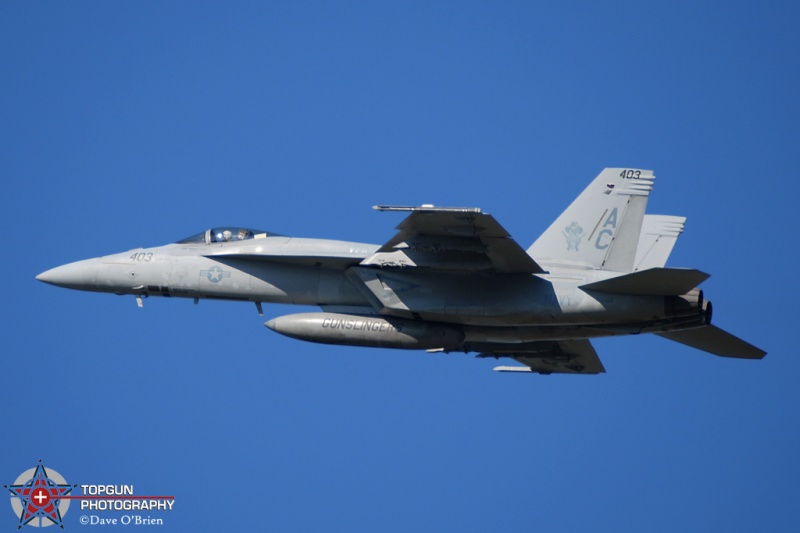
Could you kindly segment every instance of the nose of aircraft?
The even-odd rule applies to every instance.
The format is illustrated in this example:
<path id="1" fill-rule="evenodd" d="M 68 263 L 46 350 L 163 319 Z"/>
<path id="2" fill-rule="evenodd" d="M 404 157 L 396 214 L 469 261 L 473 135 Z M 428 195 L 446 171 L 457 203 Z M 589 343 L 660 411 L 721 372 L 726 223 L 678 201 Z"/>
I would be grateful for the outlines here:
<path id="1" fill-rule="evenodd" d="M 94 258 L 75 262 L 60 266 L 46 271 L 36 276 L 37 280 L 53 285 L 68 288 L 82 290 L 89 290 L 96 289 L 96 282 L 99 259 Z"/>

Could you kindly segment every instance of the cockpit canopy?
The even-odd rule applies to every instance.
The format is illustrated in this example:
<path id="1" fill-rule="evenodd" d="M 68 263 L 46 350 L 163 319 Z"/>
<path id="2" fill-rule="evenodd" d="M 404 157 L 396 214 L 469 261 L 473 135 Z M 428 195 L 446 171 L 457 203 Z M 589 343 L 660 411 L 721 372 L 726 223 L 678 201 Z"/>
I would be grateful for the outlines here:
<path id="1" fill-rule="evenodd" d="M 241 241 L 251 239 L 256 239 L 265 238 L 269 236 L 276 236 L 279 234 L 271 233 L 265 231 L 238 227 L 216 227 L 178 241 L 177 244 L 194 244 L 192 243 L 205 244 Z"/>

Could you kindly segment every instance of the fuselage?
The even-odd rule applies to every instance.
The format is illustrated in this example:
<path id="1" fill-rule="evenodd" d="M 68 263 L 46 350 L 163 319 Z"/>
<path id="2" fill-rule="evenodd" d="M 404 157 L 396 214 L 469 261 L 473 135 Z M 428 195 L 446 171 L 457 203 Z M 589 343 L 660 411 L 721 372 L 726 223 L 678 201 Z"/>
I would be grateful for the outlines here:
<path id="1" fill-rule="evenodd" d="M 701 320 L 703 301 L 700 293 L 676 297 L 613 294 L 582 290 L 579 286 L 610 277 L 613 273 L 555 264 L 547 273 L 504 275 L 412 268 L 361 266 L 362 261 L 376 252 L 378 245 L 343 241 L 266 236 L 244 240 L 213 242 L 207 237 L 150 248 L 140 248 L 65 265 L 40 274 L 37 278 L 48 283 L 69 288 L 142 297 L 152 296 L 282 303 L 321 307 L 326 311 L 390 317 L 458 327 L 467 343 L 515 343 L 541 339 L 582 338 L 653 331 Z"/>

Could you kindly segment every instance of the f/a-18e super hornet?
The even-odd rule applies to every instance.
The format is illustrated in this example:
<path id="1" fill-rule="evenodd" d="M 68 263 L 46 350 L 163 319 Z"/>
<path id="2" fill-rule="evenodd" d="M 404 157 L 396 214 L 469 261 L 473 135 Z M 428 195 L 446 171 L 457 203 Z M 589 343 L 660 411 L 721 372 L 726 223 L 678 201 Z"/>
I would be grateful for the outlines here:
<path id="1" fill-rule="evenodd" d="M 493 217 L 477 208 L 411 207 L 375 206 L 380 211 L 408 211 L 395 236 L 383 245 L 289 237 L 258 230 L 234 227 L 214 228 L 166 246 L 146 248 L 70 263 L 42 273 L 36 279 L 62 287 L 135 296 L 140 307 L 144 297 L 159 296 L 251 301 L 262 314 L 262 301 L 317 306 L 322 310 L 269 319 L 265 326 L 292 338 L 320 343 L 450 352 L 478 352 L 478 357 L 510 357 L 525 366 L 496 366 L 497 371 L 597 374 L 605 370 L 588 338 L 650 333 L 721 356 L 760 359 L 765 352 L 711 324 L 712 307 L 698 287 L 709 275 L 697 270 L 664 267 L 685 222 L 683 217 L 645 215 L 645 208 L 655 178 L 652 171 L 617 168 L 603 170 L 526 252 Z"/>

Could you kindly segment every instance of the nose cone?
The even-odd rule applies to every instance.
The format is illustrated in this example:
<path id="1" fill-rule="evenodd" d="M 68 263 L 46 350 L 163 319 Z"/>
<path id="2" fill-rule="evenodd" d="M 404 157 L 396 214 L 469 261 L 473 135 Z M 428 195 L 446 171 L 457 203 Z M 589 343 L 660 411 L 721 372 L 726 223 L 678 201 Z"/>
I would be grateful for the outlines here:
<path id="1" fill-rule="evenodd" d="M 56 286 L 80 290 L 96 290 L 97 287 L 96 282 L 99 259 L 95 258 L 71 263 L 51 269 L 36 276 L 37 280 Z"/>

